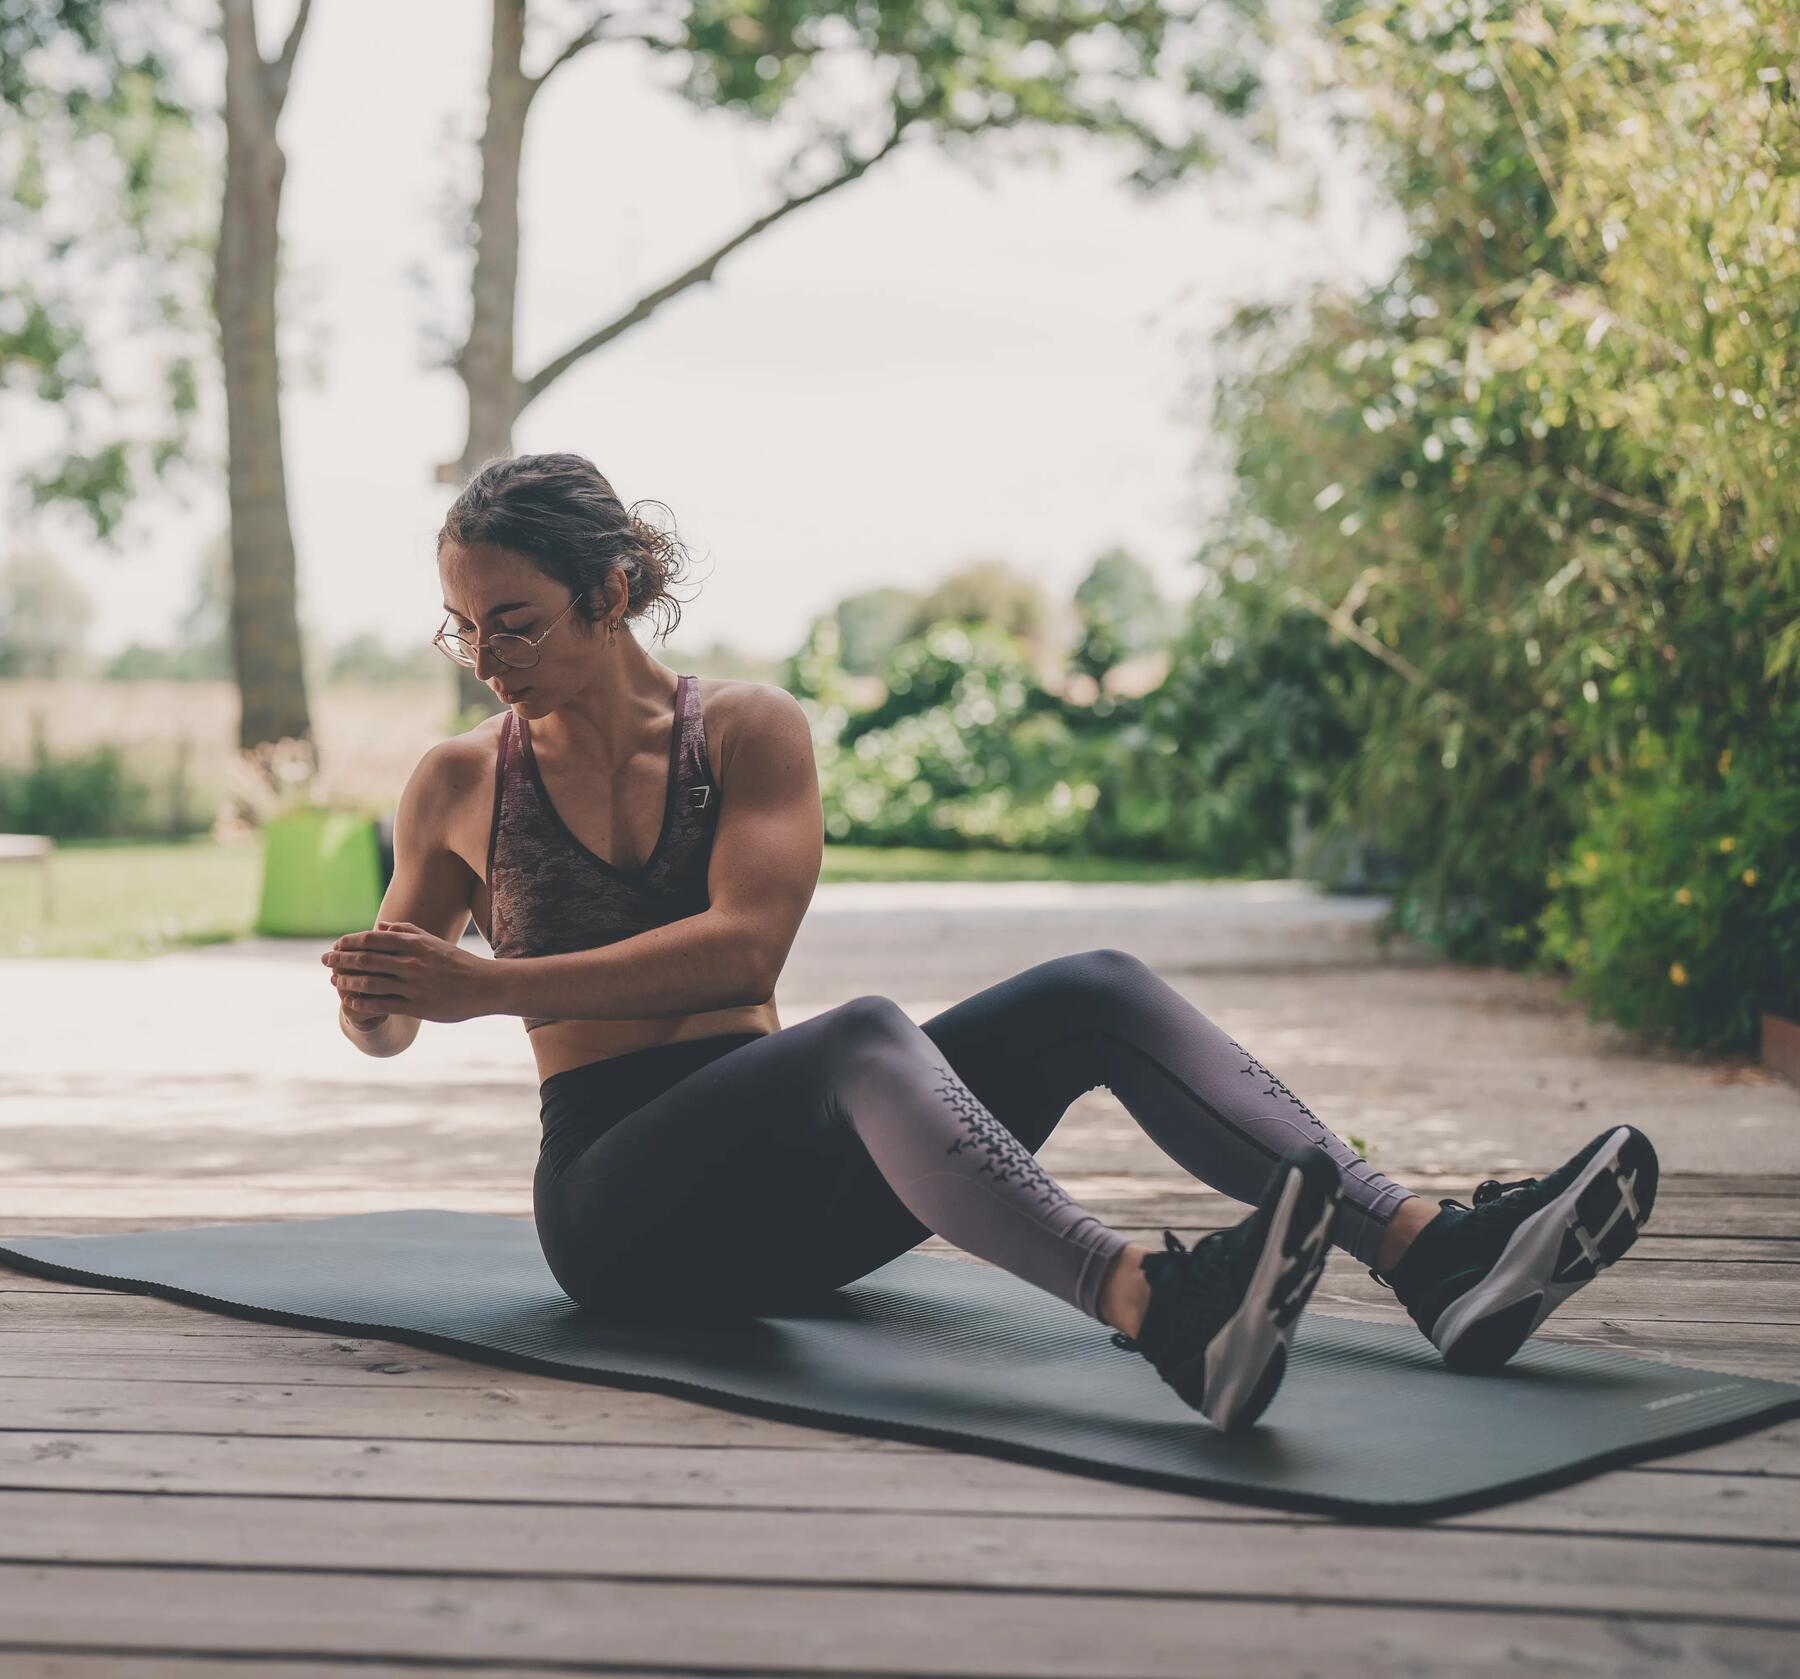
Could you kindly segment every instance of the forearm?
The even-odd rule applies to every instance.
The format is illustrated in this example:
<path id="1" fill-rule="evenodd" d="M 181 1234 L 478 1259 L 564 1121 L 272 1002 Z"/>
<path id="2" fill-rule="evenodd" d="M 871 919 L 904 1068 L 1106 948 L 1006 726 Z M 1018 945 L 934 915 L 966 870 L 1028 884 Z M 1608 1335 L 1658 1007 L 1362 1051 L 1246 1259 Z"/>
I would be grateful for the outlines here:
<path id="1" fill-rule="evenodd" d="M 346 1016 L 344 1008 L 340 1002 L 340 1028 L 345 1036 L 363 1052 L 374 1057 L 383 1058 L 399 1054 L 411 1045 L 418 1033 L 420 1022 L 416 1017 L 396 1015 L 384 1017 L 374 1029 L 365 1031 L 354 1026 Z"/>
<path id="2" fill-rule="evenodd" d="M 716 913 L 705 911 L 602 947 L 544 956 L 496 959 L 497 1013 L 532 1017 L 587 1019 L 640 1019 L 720 1010 L 764 1002 L 772 988 L 754 946 L 742 930 Z"/>

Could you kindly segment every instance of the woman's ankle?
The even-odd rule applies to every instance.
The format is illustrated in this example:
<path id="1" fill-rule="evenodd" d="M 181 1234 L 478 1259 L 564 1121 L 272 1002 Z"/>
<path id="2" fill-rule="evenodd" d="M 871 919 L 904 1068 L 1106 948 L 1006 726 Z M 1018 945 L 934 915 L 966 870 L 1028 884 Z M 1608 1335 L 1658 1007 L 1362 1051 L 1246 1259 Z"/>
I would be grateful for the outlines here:
<path id="1" fill-rule="evenodd" d="M 1415 1194 L 1400 1202 L 1384 1229 L 1374 1268 L 1384 1276 L 1390 1275 L 1420 1231 L 1434 1219 L 1440 1210 L 1429 1197 Z"/>
<path id="2" fill-rule="evenodd" d="M 1134 1340 L 1141 1329 L 1143 1314 L 1149 1300 L 1149 1283 L 1142 1270 L 1142 1260 L 1154 1250 L 1143 1244 L 1127 1243 L 1115 1256 L 1102 1283 L 1098 1303 L 1101 1319 Z"/>

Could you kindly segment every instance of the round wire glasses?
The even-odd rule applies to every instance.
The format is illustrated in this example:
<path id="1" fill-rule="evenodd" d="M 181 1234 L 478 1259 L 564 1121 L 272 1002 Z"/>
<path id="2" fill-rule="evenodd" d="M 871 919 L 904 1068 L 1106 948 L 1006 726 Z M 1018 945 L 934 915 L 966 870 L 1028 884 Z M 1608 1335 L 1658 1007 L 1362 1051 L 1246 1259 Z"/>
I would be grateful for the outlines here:
<path id="1" fill-rule="evenodd" d="M 480 648 L 485 646 L 497 662 L 514 669 L 533 668 L 539 661 L 537 646 L 566 615 L 580 597 L 573 595 L 570 601 L 539 636 L 527 639 L 524 635 L 502 632 L 481 641 L 472 642 L 461 633 L 450 629 L 448 616 L 432 640 L 449 658 L 462 665 L 472 667 L 476 664 Z"/>

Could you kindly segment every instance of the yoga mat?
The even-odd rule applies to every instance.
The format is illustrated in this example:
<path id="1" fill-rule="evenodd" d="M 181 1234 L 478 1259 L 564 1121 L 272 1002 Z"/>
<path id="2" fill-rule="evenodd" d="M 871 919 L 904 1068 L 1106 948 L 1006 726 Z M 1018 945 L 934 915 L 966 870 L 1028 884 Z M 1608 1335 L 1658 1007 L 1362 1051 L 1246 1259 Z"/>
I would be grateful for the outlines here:
<path id="1" fill-rule="evenodd" d="M 214 1225 L 140 1233 L 0 1238 L 0 1262 L 54 1278 L 145 1292 L 224 1312 L 341 1333 L 368 1332 L 496 1363 L 609 1386 L 659 1391 L 796 1423 L 912 1440 L 1221 1499 L 1377 1523 L 1404 1523 L 1484 1507 L 1800 1414 L 1800 1385 L 1647 1361 L 1586 1347 L 1532 1339 L 1495 1375 L 1456 1375 L 1411 1324 L 1366 1323 L 1308 1309 L 1299 1320 L 1283 1387 L 1251 1431 L 1227 1436 L 1182 1403 L 1141 1356 L 1112 1347 L 1109 1328 L 1000 1268 L 911 1252 L 843 1288 L 774 1314 L 680 1324 L 629 1322 L 580 1309 L 554 1283 L 528 1220 L 434 1208 L 311 1219 Z"/>

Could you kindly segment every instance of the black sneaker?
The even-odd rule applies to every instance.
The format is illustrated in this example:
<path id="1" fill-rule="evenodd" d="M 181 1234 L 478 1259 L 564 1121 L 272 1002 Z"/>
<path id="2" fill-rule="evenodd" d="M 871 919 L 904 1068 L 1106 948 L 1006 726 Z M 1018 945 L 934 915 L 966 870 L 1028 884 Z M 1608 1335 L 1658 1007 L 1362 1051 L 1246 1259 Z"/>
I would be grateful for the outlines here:
<path id="1" fill-rule="evenodd" d="M 1508 1184 L 1487 1178 L 1476 1188 L 1471 1209 L 1448 1197 L 1440 1201 L 1441 1213 L 1420 1231 L 1388 1278 L 1371 1268 L 1369 1275 L 1391 1288 L 1452 1369 L 1484 1372 L 1498 1369 L 1555 1309 L 1629 1249 L 1652 1211 L 1658 1180 L 1657 1155 L 1647 1135 L 1623 1123 L 1600 1134 L 1545 1180 L 1530 1177 Z"/>
<path id="2" fill-rule="evenodd" d="M 1341 1187 L 1338 1168 L 1322 1149 L 1304 1144 L 1288 1152 L 1278 1164 L 1256 1210 L 1236 1226 L 1207 1234 L 1188 1251 L 1172 1230 L 1164 1230 L 1165 1252 L 1147 1254 L 1141 1264 L 1150 1286 L 1150 1298 L 1136 1339 L 1115 1331 L 1113 1345 L 1143 1353 L 1175 1392 L 1224 1432 L 1249 1427 L 1269 1404 L 1282 1380 L 1296 1320 L 1323 1270 Z"/>

